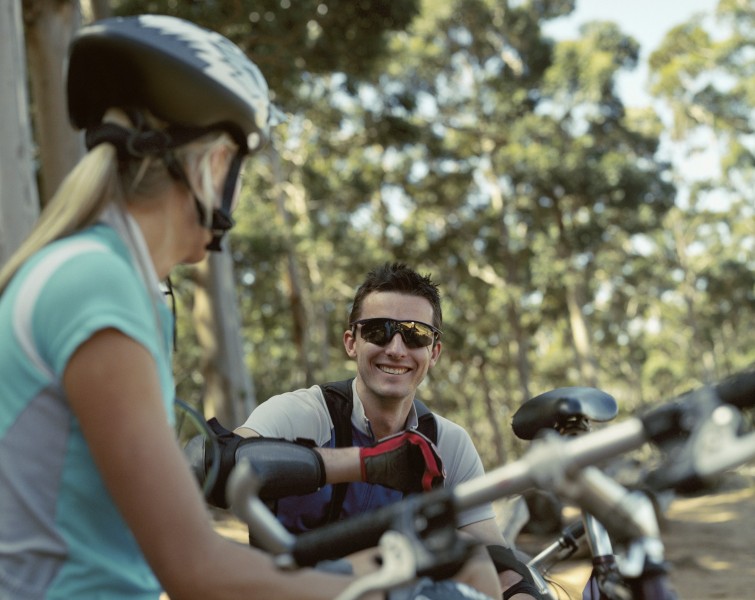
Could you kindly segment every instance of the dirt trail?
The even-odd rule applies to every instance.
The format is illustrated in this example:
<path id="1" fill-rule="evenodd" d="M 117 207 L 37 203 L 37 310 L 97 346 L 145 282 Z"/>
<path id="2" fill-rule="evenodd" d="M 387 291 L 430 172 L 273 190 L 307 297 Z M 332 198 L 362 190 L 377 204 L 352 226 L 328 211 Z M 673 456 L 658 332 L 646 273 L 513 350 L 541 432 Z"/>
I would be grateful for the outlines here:
<path id="1" fill-rule="evenodd" d="M 751 483 L 747 488 L 722 492 L 711 495 L 680 499 L 671 505 L 668 515 L 669 522 L 663 533 L 666 552 L 673 569 L 671 575 L 672 581 L 681 598 L 692 600 L 710 598 L 743 599 L 752 598 L 755 592 L 755 483 Z"/>
<path id="2" fill-rule="evenodd" d="M 670 575 L 673 587 L 681 600 L 732 599 L 743 599 L 755 597 L 755 478 L 738 479 L 732 488 L 692 497 L 678 497 L 670 504 L 662 529 L 662 536 L 667 560 L 671 568 Z M 553 572 L 553 578 L 564 587 L 570 599 L 580 600 L 582 588 L 590 572 L 590 566 L 587 560 L 568 561 Z M 544 546 L 550 540 L 529 538 L 526 542 L 527 549 Z M 562 598 L 568 597 L 562 592 Z"/>

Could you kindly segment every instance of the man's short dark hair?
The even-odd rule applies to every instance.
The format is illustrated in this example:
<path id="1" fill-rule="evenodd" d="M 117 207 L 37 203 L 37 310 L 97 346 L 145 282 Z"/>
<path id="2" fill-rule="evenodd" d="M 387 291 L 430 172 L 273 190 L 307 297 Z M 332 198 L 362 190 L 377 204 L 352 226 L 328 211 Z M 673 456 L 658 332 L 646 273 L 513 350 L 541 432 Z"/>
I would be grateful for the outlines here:
<path id="1" fill-rule="evenodd" d="M 370 271 L 363 282 L 357 290 L 352 306 L 349 322 L 357 321 L 361 315 L 362 306 L 365 297 L 374 292 L 393 292 L 425 298 L 431 304 L 433 311 L 433 320 L 431 324 L 438 329 L 442 329 L 442 313 L 440 295 L 438 285 L 431 280 L 430 275 L 421 275 L 403 263 L 387 263 Z"/>

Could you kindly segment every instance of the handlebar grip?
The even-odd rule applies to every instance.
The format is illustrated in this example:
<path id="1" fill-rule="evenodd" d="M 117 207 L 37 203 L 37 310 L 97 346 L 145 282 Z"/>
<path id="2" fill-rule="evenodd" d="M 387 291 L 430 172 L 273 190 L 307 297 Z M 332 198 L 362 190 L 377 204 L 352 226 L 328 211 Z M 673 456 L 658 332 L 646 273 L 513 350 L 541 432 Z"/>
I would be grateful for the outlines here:
<path id="1" fill-rule="evenodd" d="M 729 404 L 741 409 L 749 409 L 755 407 L 755 368 L 731 376 L 716 385 L 715 389 L 722 403 Z"/>
<path id="2" fill-rule="evenodd" d="M 431 529 L 450 525 L 455 528 L 455 507 L 453 501 L 453 489 L 444 488 L 431 492 L 409 496 L 405 500 L 297 535 L 290 553 L 296 564 L 300 566 L 312 566 L 323 560 L 341 558 L 355 552 L 377 546 L 383 533 L 392 529 L 410 535 L 421 537 Z"/>
<path id="3" fill-rule="evenodd" d="M 689 391 L 669 402 L 651 410 L 640 417 L 648 438 L 657 444 L 676 439 L 689 433 L 692 426 L 717 404 L 729 404 L 741 409 L 755 408 L 755 368 L 735 374 L 708 388 L 709 392 L 707 397 L 704 393 L 705 387 Z"/>
<path id="4" fill-rule="evenodd" d="M 320 561 L 341 558 L 355 552 L 376 546 L 384 532 L 389 529 L 396 509 L 396 505 L 391 505 L 370 513 L 366 513 L 313 530 L 297 535 L 291 553 L 296 564 L 302 567 L 314 565 Z"/>

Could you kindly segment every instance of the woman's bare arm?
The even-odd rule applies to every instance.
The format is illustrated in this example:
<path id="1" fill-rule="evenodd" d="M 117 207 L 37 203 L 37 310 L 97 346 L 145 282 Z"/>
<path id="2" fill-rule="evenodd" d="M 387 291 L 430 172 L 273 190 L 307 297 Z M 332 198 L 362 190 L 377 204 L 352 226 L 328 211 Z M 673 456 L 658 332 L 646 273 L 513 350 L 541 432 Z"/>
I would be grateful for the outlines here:
<path id="1" fill-rule="evenodd" d="M 292 574 L 277 571 L 268 555 L 222 538 L 214 531 L 200 493 L 164 414 L 157 372 L 152 358 L 145 348 L 115 329 L 99 331 L 76 351 L 65 370 L 63 382 L 70 404 L 80 423 L 91 452 L 109 490 L 154 571 L 172 600 L 184 598 L 224 599 L 285 599 L 332 598 L 349 583 L 350 578 L 305 570 Z"/>

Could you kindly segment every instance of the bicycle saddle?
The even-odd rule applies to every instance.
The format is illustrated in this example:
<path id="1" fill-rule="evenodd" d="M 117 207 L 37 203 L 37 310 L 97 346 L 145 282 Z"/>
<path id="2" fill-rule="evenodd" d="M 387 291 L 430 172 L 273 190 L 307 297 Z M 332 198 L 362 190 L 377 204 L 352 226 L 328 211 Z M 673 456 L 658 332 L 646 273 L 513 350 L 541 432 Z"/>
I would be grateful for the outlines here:
<path id="1" fill-rule="evenodd" d="M 589 422 L 603 422 L 612 420 L 618 413 L 618 406 L 614 397 L 598 389 L 589 387 L 564 387 L 551 390 L 526 401 L 515 413 L 512 420 L 512 428 L 517 437 L 527 440 L 532 440 L 540 430 L 547 429 L 563 430 L 570 422 L 583 424 L 582 429 L 589 428 Z"/>

